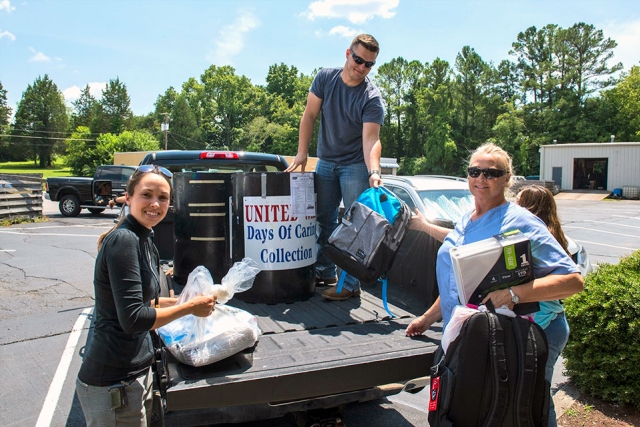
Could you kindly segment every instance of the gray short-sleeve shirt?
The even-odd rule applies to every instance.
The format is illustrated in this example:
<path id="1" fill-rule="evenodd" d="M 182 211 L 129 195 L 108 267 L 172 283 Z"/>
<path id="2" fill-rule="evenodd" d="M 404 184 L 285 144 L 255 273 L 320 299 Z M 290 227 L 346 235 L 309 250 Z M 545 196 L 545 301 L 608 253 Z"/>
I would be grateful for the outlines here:
<path id="1" fill-rule="evenodd" d="M 354 87 L 346 85 L 341 78 L 342 68 L 325 68 L 320 70 L 313 81 L 310 90 L 313 94 L 322 99 L 321 118 L 317 155 L 321 159 L 341 164 L 351 164 L 364 161 L 362 132 L 364 123 L 370 122 L 382 125 L 384 120 L 385 110 L 384 103 L 377 87 L 366 77 L 362 83 Z"/>

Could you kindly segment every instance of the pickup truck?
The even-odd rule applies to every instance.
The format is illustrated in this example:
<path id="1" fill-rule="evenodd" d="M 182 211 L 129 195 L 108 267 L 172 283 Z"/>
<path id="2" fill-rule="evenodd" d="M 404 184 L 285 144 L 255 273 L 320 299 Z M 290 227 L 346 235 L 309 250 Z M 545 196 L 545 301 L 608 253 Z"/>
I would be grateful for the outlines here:
<path id="1" fill-rule="evenodd" d="M 82 209 L 86 208 L 93 214 L 100 214 L 106 207 L 108 200 L 116 197 L 125 191 L 128 180 L 136 170 L 135 166 L 106 165 L 97 167 L 94 177 L 60 177 L 46 178 L 46 192 L 45 197 L 51 200 L 59 202 L 59 210 L 63 216 L 73 217 L 79 215 Z M 101 194 L 101 188 L 106 190 L 106 194 Z M 109 181 L 112 188 L 108 189 Z"/>
<path id="2" fill-rule="evenodd" d="M 250 292 L 261 286 L 278 288 L 289 291 L 303 281 L 302 287 L 310 291 L 301 298 L 281 302 L 261 301 L 260 297 L 244 298 L 238 293 L 228 304 L 245 310 L 257 317 L 262 334 L 256 345 L 229 358 L 201 367 L 189 366 L 175 360 L 155 333 L 154 398 L 155 425 L 199 426 L 246 422 L 286 417 L 299 426 L 339 426 L 348 404 L 378 399 L 405 391 L 418 392 L 428 384 L 429 369 L 442 332 L 437 326 L 421 337 L 407 338 L 404 332 L 408 324 L 432 304 L 435 280 L 431 279 L 438 243 L 423 233 L 409 230 L 389 277 L 388 307 L 395 317 L 388 315 L 383 305 L 380 286 L 364 287 L 361 297 L 339 302 L 330 302 L 321 297 L 322 287 L 315 289 L 315 276 L 313 263 L 298 276 L 267 276 L 267 281 L 258 279 L 265 271 L 260 272 Z M 229 181 L 248 182 L 253 179 L 264 184 L 257 190 L 264 195 L 266 179 L 282 175 L 288 187 L 287 162 L 277 155 L 240 152 L 163 151 L 148 154 L 140 163 L 164 166 L 174 173 L 173 205 L 164 221 L 154 228 L 154 241 L 159 250 L 165 271 L 172 267 L 173 271 L 161 285 L 162 295 L 168 295 L 169 287 L 180 293 L 192 266 L 203 264 L 209 268 L 216 284 L 234 260 L 242 259 L 242 232 L 227 236 L 217 243 L 211 235 L 225 228 L 227 232 L 243 222 L 242 195 L 225 186 Z M 221 183 L 222 192 L 196 190 L 197 200 L 185 201 L 188 183 Z M 185 228 L 203 232 L 200 237 L 181 244 L 180 240 Z M 200 218 L 220 223 L 208 228 L 197 225 Z M 203 213 L 209 204 L 220 213 L 211 214 Z M 186 205 L 198 211 L 183 216 Z M 208 243 L 200 244 L 207 236 L 211 237 Z"/>

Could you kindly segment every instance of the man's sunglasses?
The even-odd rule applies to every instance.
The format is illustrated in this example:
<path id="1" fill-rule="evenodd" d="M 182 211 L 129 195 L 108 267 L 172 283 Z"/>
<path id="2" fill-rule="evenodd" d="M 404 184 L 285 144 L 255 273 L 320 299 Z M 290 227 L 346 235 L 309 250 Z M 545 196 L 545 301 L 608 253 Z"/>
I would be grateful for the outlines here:
<path id="1" fill-rule="evenodd" d="M 350 48 L 351 55 L 353 59 L 356 64 L 360 65 L 364 64 L 366 68 L 371 68 L 375 65 L 375 61 L 366 61 L 362 58 L 355 54 L 352 48 Z"/>
<path id="2" fill-rule="evenodd" d="M 139 166 L 137 170 L 143 173 L 151 172 L 156 170 L 158 171 L 168 178 L 172 178 L 173 174 L 167 169 L 161 166 L 154 165 L 150 164 L 146 165 L 143 165 Z"/>
<path id="3" fill-rule="evenodd" d="M 477 167 L 469 167 L 467 170 L 468 176 L 474 178 L 478 178 L 482 173 L 486 179 L 490 180 L 496 178 L 502 177 L 502 176 L 506 175 L 507 171 L 505 170 L 489 168 L 482 169 Z"/>

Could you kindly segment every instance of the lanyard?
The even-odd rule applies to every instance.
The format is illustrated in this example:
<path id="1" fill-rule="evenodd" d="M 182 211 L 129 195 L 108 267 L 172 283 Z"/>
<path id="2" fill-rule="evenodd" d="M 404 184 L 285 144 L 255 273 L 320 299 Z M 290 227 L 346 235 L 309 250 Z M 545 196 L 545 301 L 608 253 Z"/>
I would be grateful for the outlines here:
<path id="1" fill-rule="evenodd" d="M 156 291 L 155 304 L 155 308 L 159 308 L 160 281 L 151 261 L 151 254 L 149 242 L 149 239 L 147 238 L 144 245 L 146 254 L 147 256 L 148 264 L 152 274 L 156 281 Z M 155 244 L 153 247 L 155 254 Z"/>

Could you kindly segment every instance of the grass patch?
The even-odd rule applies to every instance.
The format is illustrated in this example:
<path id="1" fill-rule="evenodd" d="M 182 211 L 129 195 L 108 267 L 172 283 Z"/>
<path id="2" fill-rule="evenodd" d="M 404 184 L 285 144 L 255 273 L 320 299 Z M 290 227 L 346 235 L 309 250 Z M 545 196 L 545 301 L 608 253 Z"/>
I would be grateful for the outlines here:
<path id="1" fill-rule="evenodd" d="M 36 223 L 47 222 L 49 219 L 44 216 L 38 217 L 33 218 L 25 217 L 20 217 L 8 218 L 4 218 L 0 219 L 0 227 L 6 227 L 17 224 L 28 223 Z"/>
<path id="2" fill-rule="evenodd" d="M 579 415 L 579 413 L 576 409 L 572 408 L 570 408 L 563 414 L 565 415 L 574 417 Z"/>
<path id="3" fill-rule="evenodd" d="M 51 167 L 44 168 L 40 168 L 34 165 L 33 161 L 17 162 L 8 162 L 0 163 L 0 173 L 13 174 L 32 174 L 43 173 L 43 178 L 54 177 L 62 177 L 71 176 L 71 169 L 65 165 L 63 159 L 56 159 Z"/>

